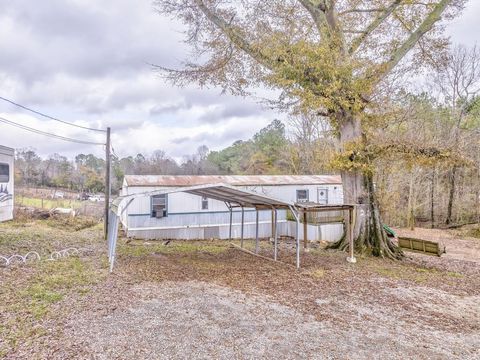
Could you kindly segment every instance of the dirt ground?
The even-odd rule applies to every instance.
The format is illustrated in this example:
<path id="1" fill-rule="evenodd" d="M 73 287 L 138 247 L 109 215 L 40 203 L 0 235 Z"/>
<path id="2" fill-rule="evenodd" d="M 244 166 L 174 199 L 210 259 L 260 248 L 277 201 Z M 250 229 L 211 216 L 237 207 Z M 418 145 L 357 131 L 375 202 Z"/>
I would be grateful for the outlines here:
<path id="1" fill-rule="evenodd" d="M 108 275 L 100 226 L 73 231 L 59 228 L 57 223 L 33 222 L 0 224 L 0 255 L 36 249 L 44 256 L 54 249 L 69 246 L 89 249 L 76 257 L 68 257 L 53 261 L 42 261 L 0 269 L 0 354 L 7 359 L 41 358 L 60 359 L 83 359 L 262 358 L 363 359 L 480 359 L 480 261 L 465 249 L 478 249 L 479 239 L 439 232 L 435 236 L 447 238 L 447 256 L 439 258 L 414 254 L 399 262 L 359 256 L 357 264 L 346 263 L 344 253 L 315 249 L 302 255 L 302 268 L 299 272 L 293 267 L 294 255 L 287 243 L 280 246 L 280 263 L 253 257 L 221 241 L 183 242 L 177 241 L 164 245 L 160 242 L 135 242 L 127 244 L 122 239 L 114 274 Z M 271 256 L 271 244 L 262 242 L 262 255 Z M 247 241 L 246 248 L 252 248 L 254 243 Z"/>

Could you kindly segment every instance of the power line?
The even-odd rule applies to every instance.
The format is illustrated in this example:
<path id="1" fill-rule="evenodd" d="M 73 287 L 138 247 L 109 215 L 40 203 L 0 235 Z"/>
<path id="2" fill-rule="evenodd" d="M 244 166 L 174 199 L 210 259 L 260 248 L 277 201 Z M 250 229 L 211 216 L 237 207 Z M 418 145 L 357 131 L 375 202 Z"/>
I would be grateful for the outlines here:
<path id="1" fill-rule="evenodd" d="M 102 143 L 80 140 L 71 138 L 59 135 L 46 132 L 33 128 L 23 125 L 19 124 L 9 120 L 2 117 L 0 117 L 0 122 L 26 130 L 31 132 L 50 137 L 62 140 L 67 141 L 83 144 L 98 145 L 104 145 L 106 144 Z"/>
<path id="2" fill-rule="evenodd" d="M 79 125 L 56 118 L 32 109 L 20 104 L 13 101 L 0 96 L 0 100 L 2 100 L 21 108 L 31 112 L 49 119 L 57 121 L 68 125 L 73 126 L 87 130 L 95 131 L 100 132 L 106 132 L 106 130 L 92 128 Z"/>

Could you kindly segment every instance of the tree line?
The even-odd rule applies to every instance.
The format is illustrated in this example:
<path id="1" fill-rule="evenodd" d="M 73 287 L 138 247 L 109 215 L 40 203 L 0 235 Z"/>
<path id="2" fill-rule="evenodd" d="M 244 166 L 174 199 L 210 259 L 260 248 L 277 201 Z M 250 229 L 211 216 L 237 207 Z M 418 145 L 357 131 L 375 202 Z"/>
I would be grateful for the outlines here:
<path id="1" fill-rule="evenodd" d="M 194 154 L 184 156 L 181 161 L 177 161 L 171 157 L 163 150 L 156 150 L 149 154 L 140 153 L 120 158 L 112 155 L 112 177 L 113 191 L 116 192 L 121 188 L 124 175 L 130 174 L 145 175 L 196 175 L 219 174 L 278 174 L 289 173 L 293 170 L 288 159 L 289 149 L 293 147 L 293 142 L 287 136 L 284 124 L 278 120 L 274 120 L 248 140 L 238 140 L 228 147 L 219 151 L 210 151 L 206 145 L 200 146 Z M 73 190 L 91 192 L 104 192 L 105 159 L 98 157 L 93 154 L 78 154 L 72 159 L 56 153 L 43 159 L 33 148 L 16 149 L 15 162 L 15 175 L 17 184 L 23 186 L 59 187 Z"/>

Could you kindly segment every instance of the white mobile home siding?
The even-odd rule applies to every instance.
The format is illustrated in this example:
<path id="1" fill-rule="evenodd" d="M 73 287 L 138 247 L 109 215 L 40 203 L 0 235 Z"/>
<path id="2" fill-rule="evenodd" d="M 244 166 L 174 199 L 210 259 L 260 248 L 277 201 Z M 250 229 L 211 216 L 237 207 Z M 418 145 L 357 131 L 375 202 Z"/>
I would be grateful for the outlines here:
<path id="1" fill-rule="evenodd" d="M 228 239 L 229 225 L 229 210 L 223 202 L 208 199 L 208 209 L 202 211 L 202 200 L 200 196 L 180 192 L 168 194 L 167 216 L 160 219 L 151 216 L 151 200 L 149 196 L 135 198 L 121 216 L 121 220 L 127 231 L 127 236 L 136 238 L 153 239 L 198 239 L 211 238 Z M 296 202 L 297 190 L 307 190 L 310 201 L 318 202 L 319 190 L 328 193 L 328 204 L 343 204 L 343 198 L 341 184 L 323 184 L 321 185 L 272 185 L 250 186 L 237 186 L 237 187 L 267 195 L 279 199 L 291 202 Z M 308 225 L 309 239 L 335 241 L 343 235 L 343 224 L 338 224 Z M 270 237 L 272 214 L 270 210 L 259 211 L 259 237 Z M 279 235 L 294 235 L 295 229 L 295 223 L 287 220 L 287 214 L 286 210 L 279 210 Z M 255 238 L 255 209 L 245 209 L 245 219 L 244 234 L 245 238 Z M 125 183 L 121 195 L 127 195 L 168 189 L 172 187 L 150 186 L 129 186 Z M 233 217 L 232 238 L 240 238 L 241 209 L 234 209 Z M 300 234 L 303 239 L 303 225 Z"/>
<path id="2" fill-rule="evenodd" d="M 14 201 L 14 149 L 2 146 L 0 146 L 0 222 L 13 219 Z"/>

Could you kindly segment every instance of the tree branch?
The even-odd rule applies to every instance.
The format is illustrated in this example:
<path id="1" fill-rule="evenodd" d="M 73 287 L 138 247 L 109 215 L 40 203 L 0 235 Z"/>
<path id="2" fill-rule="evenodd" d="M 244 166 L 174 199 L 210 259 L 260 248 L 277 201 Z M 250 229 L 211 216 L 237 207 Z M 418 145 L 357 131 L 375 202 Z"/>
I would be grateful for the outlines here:
<path id="1" fill-rule="evenodd" d="M 369 9 L 353 9 L 344 11 L 339 13 L 338 15 L 340 16 L 352 13 L 364 13 L 377 12 L 381 12 L 385 11 L 385 8 L 373 8 Z"/>
<path id="2" fill-rule="evenodd" d="M 323 27 L 327 22 L 325 12 L 326 11 L 326 7 L 325 3 L 321 0 L 320 4 L 315 5 L 311 0 L 298 0 L 301 5 L 308 11 L 312 18 L 320 35 L 322 32 Z"/>
<path id="3" fill-rule="evenodd" d="M 388 16 L 401 4 L 403 0 L 395 0 L 386 8 L 368 25 L 363 34 L 354 39 L 349 49 L 349 54 L 353 54 L 361 45 L 368 36 L 383 23 Z"/>
<path id="4" fill-rule="evenodd" d="M 383 65 L 380 71 L 378 72 L 376 81 L 377 83 L 397 65 L 403 58 L 418 42 L 422 36 L 426 33 L 431 30 L 435 23 L 439 21 L 443 12 L 445 11 L 446 7 L 450 4 L 452 0 L 441 0 L 413 33 L 411 33 L 407 40 L 393 53 L 390 59 L 385 63 Z"/>
<path id="5" fill-rule="evenodd" d="M 262 65 L 271 70 L 274 66 L 274 62 L 262 53 L 261 50 L 257 49 L 248 42 L 233 25 L 223 19 L 213 12 L 206 6 L 202 0 L 195 0 L 195 2 L 199 8 L 207 18 L 210 21 L 215 25 L 229 38 L 232 43 L 245 52 Z"/>

